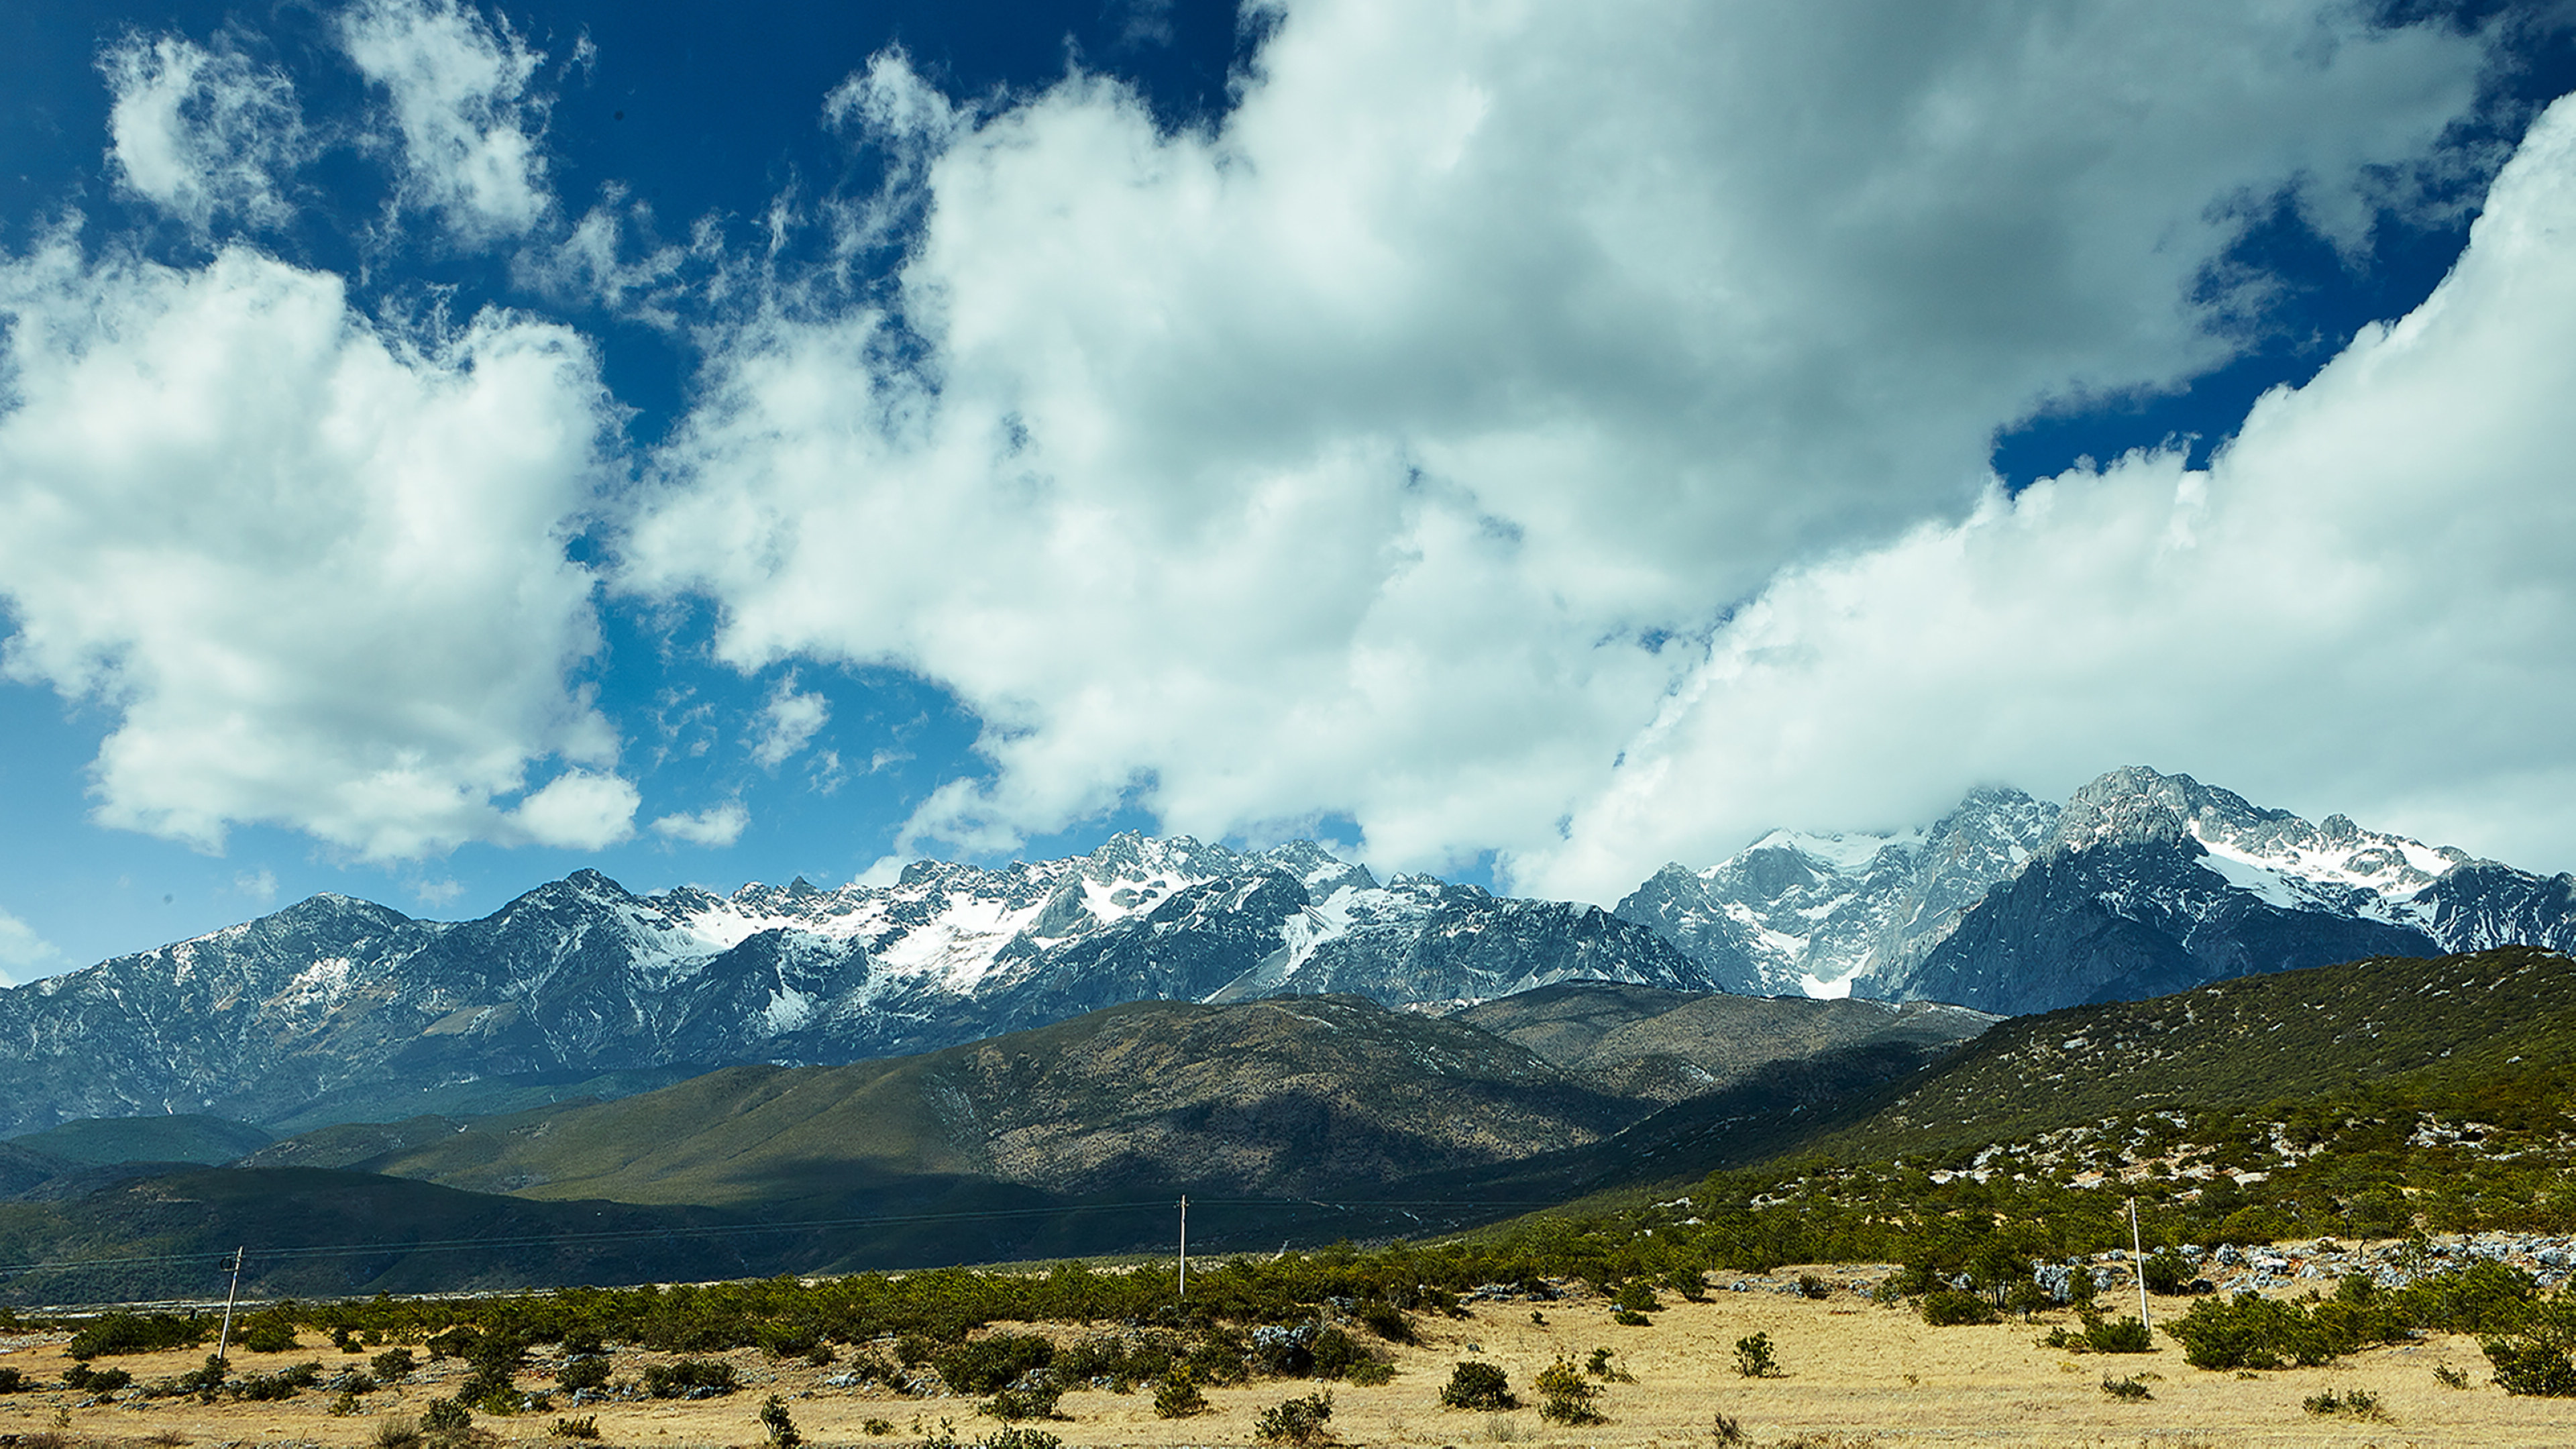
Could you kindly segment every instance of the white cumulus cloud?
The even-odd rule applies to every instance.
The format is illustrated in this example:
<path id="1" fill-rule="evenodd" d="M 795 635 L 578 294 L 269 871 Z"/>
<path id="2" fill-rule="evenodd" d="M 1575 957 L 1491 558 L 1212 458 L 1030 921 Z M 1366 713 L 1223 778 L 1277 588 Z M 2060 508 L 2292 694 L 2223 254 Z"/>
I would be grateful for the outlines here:
<path id="1" fill-rule="evenodd" d="M 727 341 L 623 545 L 626 586 L 718 600 L 723 657 L 746 670 L 796 656 L 897 665 L 943 683 L 984 720 L 990 779 L 951 782 L 916 813 L 905 841 L 998 850 L 1131 799 L 1173 828 L 1213 835 L 1347 813 L 1378 861 L 1435 864 L 1487 845 L 1538 850 L 1606 784 L 1613 761 L 1697 667 L 1709 630 L 1787 564 L 1885 542 L 1975 508 L 1995 431 L 2057 400 L 2176 385 L 2229 355 L 2253 292 L 2211 270 L 2259 209 L 2283 195 L 2361 247 L 2369 209 L 2473 103 L 2484 42 L 2439 25 L 2373 30 L 2345 4 L 2090 6 L 2059 3 L 1524 7 L 1292 0 L 1221 125 L 1165 132 L 1124 86 L 1082 73 L 1017 104 L 967 115 L 886 56 L 833 97 L 831 116 L 889 148 L 924 218 L 888 310 L 772 307 Z"/>
<path id="2" fill-rule="evenodd" d="M 1925 526 L 1892 545 L 1790 573 L 1734 618 L 1604 789 L 1575 811 L 1566 841 L 1514 861 L 1515 879 L 1539 890 L 1609 899 L 1666 859 L 1712 861 L 1770 825 L 1861 826 L 1920 823 L 1981 778 L 2058 794 L 2113 763 L 2153 762 L 2316 816 L 2334 811 L 2545 870 L 2576 866 L 2566 809 L 2576 772 L 2565 721 L 2576 714 L 2576 578 L 2565 553 L 2576 526 L 2567 462 L 2576 452 L 2576 100 L 2548 111 L 2495 184 L 2456 270 L 2412 316 L 2365 331 L 2309 384 L 2268 394 L 2204 473 L 2171 454 L 2139 455 L 1988 500 L 1966 523 Z"/>
<path id="3" fill-rule="evenodd" d="M 99 819 L 216 849 L 230 824 L 272 821 L 376 859 L 428 855 L 469 840 L 588 846 L 619 838 L 634 807 L 634 788 L 613 777 L 614 734 L 566 674 L 598 649 L 590 572 L 565 558 L 566 521 L 589 503 L 606 400 L 588 347 L 564 328 L 493 313 L 445 337 L 398 337 L 352 313 L 339 280 L 233 247 L 199 270 L 85 258 L 69 238 L 0 268 L 6 389 L 0 389 L 0 616 L 13 626 L 0 659 L 10 677 L 102 703 L 116 718 L 92 768 Z"/>
<path id="4" fill-rule="evenodd" d="M 63 963 L 61 952 L 44 939 L 28 924 L 4 910 L 0 910 L 0 985 L 21 984 Z"/>
<path id="5" fill-rule="evenodd" d="M 553 206 L 541 144 L 546 119 L 544 98 L 530 92 L 529 83 L 544 58 L 517 35 L 504 16 L 488 20 L 477 8 L 450 0 L 363 0 L 340 17 L 341 43 L 363 74 L 386 93 L 399 139 L 406 191 L 412 198 L 441 212 L 452 230 L 469 238 L 524 233 L 544 218 Z"/>
<path id="6" fill-rule="evenodd" d="M 752 760 L 765 769 L 773 769 L 804 749 L 829 718 L 828 700 L 820 693 L 796 690 L 792 677 L 781 682 L 763 708 L 761 733 L 751 746 Z"/>
<path id="7" fill-rule="evenodd" d="M 652 821 L 651 830 L 667 839 L 710 848 L 724 848 L 736 843 L 750 822 L 749 811 L 738 801 L 729 801 L 699 812 L 664 816 Z"/>
<path id="8" fill-rule="evenodd" d="M 221 213 L 254 225 L 275 225 L 290 215 L 282 181 L 313 154 L 291 81 L 281 72 L 262 68 L 228 47 L 209 49 L 182 37 L 129 34 L 105 50 L 99 64 L 111 90 L 111 156 L 120 183 L 203 233 Z"/>

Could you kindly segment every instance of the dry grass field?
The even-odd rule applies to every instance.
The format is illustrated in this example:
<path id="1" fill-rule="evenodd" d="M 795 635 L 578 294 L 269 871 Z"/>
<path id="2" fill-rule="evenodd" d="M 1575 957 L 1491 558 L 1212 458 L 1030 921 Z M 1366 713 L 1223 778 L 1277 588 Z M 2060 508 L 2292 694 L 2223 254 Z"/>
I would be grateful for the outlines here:
<path id="1" fill-rule="evenodd" d="M 1748 1444 L 2080 1446 L 2576 1446 L 2576 1402 L 2509 1398 L 2491 1386 L 2475 1342 L 2451 1337 L 2367 1353 L 2327 1368 L 2244 1375 L 2191 1370 L 2168 1339 L 2154 1355 L 2082 1356 L 2039 1348 L 2030 1324 L 1928 1329 L 1914 1314 L 1838 1292 L 1821 1302 L 1772 1293 L 1715 1293 L 1707 1303 L 1670 1302 L 1648 1328 L 1615 1326 L 1606 1302 L 1574 1298 L 1547 1305 L 1480 1303 L 1466 1320 L 1423 1319 L 1424 1343 L 1396 1351 L 1398 1377 L 1379 1387 L 1333 1384 L 1331 1432 L 1342 1445 L 1716 1446 L 1716 1417 L 1732 1416 Z M 449 1359 L 404 1385 L 367 1395 L 360 1413 L 334 1416 L 323 1391 L 272 1404 L 131 1399 L 91 1404 L 57 1386 L 67 1361 L 58 1341 L 9 1344 L 0 1361 L 47 1386 L 0 1398 L 0 1444 L 70 1446 L 374 1445 L 387 1422 L 415 1415 L 465 1368 Z M 950 1420 L 961 1443 L 999 1428 L 964 1398 L 920 1399 L 826 1385 L 835 1370 L 730 1354 L 747 1387 L 727 1397 L 691 1402 L 637 1400 L 590 1405 L 605 1445 L 668 1449 L 761 1443 L 757 1411 L 766 1394 L 781 1394 L 811 1444 L 917 1444 Z M 1323 1385 L 1274 1381 L 1208 1391 L 1212 1412 L 1182 1420 L 1157 1419 L 1150 1390 L 1127 1395 L 1085 1389 L 1062 1397 L 1064 1419 L 1039 1426 L 1071 1445 L 1248 1445 L 1260 1410 Z M 1580 1361 L 1606 1345 L 1636 1382 L 1605 1385 L 1607 1424 L 1574 1430 L 1543 1423 L 1532 1407 L 1501 1415 L 1443 1410 L 1437 1396 L 1455 1362 L 1476 1358 L 1501 1366 L 1526 1402 L 1535 1376 L 1560 1354 Z M 1734 1343 L 1754 1332 L 1768 1333 L 1785 1376 L 1754 1381 L 1736 1373 Z M 2378 1396 L 2380 1418 L 2319 1417 L 2302 1409 L 2309 1395 L 2357 1389 Z M 553 1413 L 476 1420 L 506 1445 L 548 1446 Z M 197 1367 L 203 1350 L 110 1359 L 144 1381 Z M 238 1369 L 264 1372 L 312 1358 L 335 1370 L 343 1357 L 325 1345 L 280 1355 L 235 1354 Z M 2120 1402 L 2101 1389 L 2105 1375 L 2142 1378 L 2153 1397 Z M 649 1357 L 623 1350 L 614 1357 L 619 1379 L 635 1378 Z M 2465 1372 L 2475 1388 L 2449 1389 L 2434 1374 L 2442 1366 Z M 1097 1329 L 1047 1325 L 1061 1342 Z M 868 1434 L 869 1419 L 891 1423 L 891 1434 Z"/>

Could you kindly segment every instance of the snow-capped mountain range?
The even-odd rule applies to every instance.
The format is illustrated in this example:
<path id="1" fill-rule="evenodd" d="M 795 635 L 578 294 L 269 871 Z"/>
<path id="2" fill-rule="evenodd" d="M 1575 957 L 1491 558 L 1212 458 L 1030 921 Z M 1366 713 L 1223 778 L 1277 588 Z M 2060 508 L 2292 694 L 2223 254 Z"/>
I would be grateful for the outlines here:
<path id="1" fill-rule="evenodd" d="M 2008 1015 L 2160 993 L 2230 976 L 2381 955 L 2429 955 L 2518 943 L 2564 950 L 2576 945 L 2576 876 L 2544 877 L 2330 816 L 2316 824 L 2182 776 L 2129 766 L 2092 780 L 2060 808 L 2007 788 L 1979 789 L 1928 829 L 1886 834 L 1811 835 L 1777 831 L 1723 862 L 1698 871 L 1670 864 L 1619 904 L 1618 914 L 1651 925 L 1733 990 L 1942 1000 Z"/>
<path id="2" fill-rule="evenodd" d="M 1666 866 L 1608 913 L 1591 905 L 1505 898 L 1423 874 L 1379 879 L 1308 841 L 1255 852 L 1125 833 L 1086 856 L 998 868 L 916 861 L 890 886 L 748 885 L 726 897 L 690 887 L 641 897 L 589 870 L 542 886 L 477 922 L 426 922 L 366 901 L 328 894 L 238 926 L 0 993 L 0 1137 L 79 1118 L 205 1112 L 281 1128 L 526 1106 L 572 1094 L 623 1095 L 733 1062 L 828 1063 L 928 1050 L 1148 998 L 1211 1001 L 1335 991 L 1432 1011 L 1576 979 L 1602 979 L 1677 990 L 1945 1001 L 2003 1015 L 2159 993 L 2222 977 L 2380 955 L 2426 955 L 2509 944 L 2576 946 L 2576 876 L 2543 877 L 2329 817 L 2316 825 L 2189 779 L 2134 767 L 2105 774 L 2056 807 L 2006 788 L 1979 789 L 1927 828 L 1881 834 L 1772 833 L 1714 867 Z"/>
<path id="3" fill-rule="evenodd" d="M 0 1136 L 80 1118 L 200 1111 L 282 1127 L 522 1105 L 574 1092 L 617 1095 L 732 1062 L 832 1063 L 932 1049 L 1145 998 L 1221 1001 L 1271 994 L 1349 992 L 1401 1007 L 1447 1007 L 1571 979 L 1607 979 L 1692 992 L 1716 987 L 1690 959 L 1647 929 L 1592 906 L 1508 899 L 1420 874 L 1379 881 L 1306 841 L 1248 855 L 1191 840 L 1125 834 L 1086 856 L 996 869 L 917 861 L 891 886 L 749 885 L 727 897 L 689 888 L 642 897 L 589 870 L 538 888 L 482 921 L 433 923 L 353 898 L 323 894 L 260 920 L 0 993 Z"/>

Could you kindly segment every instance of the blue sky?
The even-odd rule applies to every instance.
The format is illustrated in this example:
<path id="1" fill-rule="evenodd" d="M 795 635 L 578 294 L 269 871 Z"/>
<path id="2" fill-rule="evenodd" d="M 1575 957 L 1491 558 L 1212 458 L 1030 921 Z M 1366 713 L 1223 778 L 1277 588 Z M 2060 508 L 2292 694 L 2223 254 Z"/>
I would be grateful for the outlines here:
<path id="1" fill-rule="evenodd" d="M 639 887 L 861 877 L 915 854 L 994 860 L 1075 851 L 1128 826 L 1253 843 L 1319 833 L 1376 863 L 1606 901 L 1666 860 L 1713 861 L 1769 826 L 1898 827 L 1996 779 L 2049 795 L 2133 761 L 2550 870 L 2576 866 L 2567 569 L 2576 293 L 2576 68 L 2562 6 L 1617 5 L 1512 13 L 1353 0 L 1204 4 L 658 6 L 350 4 L 17 7 L 0 17 L 0 732 L 0 976 L 21 980 L 218 926 L 326 888 L 458 917 L 585 864 Z"/>

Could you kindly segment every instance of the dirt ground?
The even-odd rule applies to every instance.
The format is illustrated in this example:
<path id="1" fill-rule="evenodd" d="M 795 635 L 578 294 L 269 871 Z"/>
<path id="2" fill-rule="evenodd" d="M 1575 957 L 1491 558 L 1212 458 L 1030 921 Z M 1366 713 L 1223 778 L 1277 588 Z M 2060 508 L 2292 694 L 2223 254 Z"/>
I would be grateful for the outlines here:
<path id="1" fill-rule="evenodd" d="M 1600 1299 L 1478 1304 L 1466 1320 L 1422 1320 L 1423 1344 L 1393 1350 L 1399 1376 L 1385 1386 L 1332 1385 L 1331 1432 L 1342 1445 L 1717 1446 L 1711 1427 L 1726 1414 L 1752 1445 L 2196 1446 L 2576 1446 L 2576 1402 L 2510 1398 L 2493 1387 L 2475 1342 L 2450 1337 L 2366 1353 L 2326 1368 L 2243 1375 L 2192 1370 L 2169 1339 L 2152 1355 L 2074 1355 L 2035 1346 L 2045 1323 L 1929 1329 L 1912 1313 L 1839 1292 L 1820 1302 L 1768 1292 L 1715 1292 L 1707 1303 L 1670 1302 L 1649 1327 L 1618 1327 Z M 58 1341 L 0 1343 L 0 1363 L 45 1386 L 0 1398 L 0 1446 L 121 1445 L 214 1449 L 256 1444 L 372 1446 L 386 1421 L 415 1416 L 466 1370 L 449 1359 L 400 1386 L 367 1395 L 358 1414 L 332 1416 L 330 1393 L 310 1390 L 287 1402 L 217 1404 L 131 1398 L 93 1403 L 57 1386 L 67 1360 Z M 778 1392 L 809 1443 L 905 1449 L 952 1423 L 961 1444 L 999 1429 L 966 1398 L 919 1398 L 825 1384 L 836 1371 L 744 1352 L 729 1355 L 746 1387 L 727 1397 L 692 1402 L 633 1400 L 558 1411 L 595 1415 L 605 1445 L 658 1449 L 760 1444 L 760 1402 Z M 1067 1392 L 1060 1420 L 1038 1426 L 1070 1446 L 1248 1445 L 1260 1410 L 1325 1385 L 1269 1381 L 1206 1391 L 1214 1410 L 1182 1421 L 1156 1418 L 1151 1393 Z M 1500 1366 L 1526 1401 L 1535 1376 L 1560 1354 L 1579 1360 L 1609 1346 L 1636 1382 L 1606 1385 L 1607 1425 L 1570 1430 L 1544 1423 L 1531 1408 L 1502 1415 L 1442 1410 L 1437 1396 L 1455 1362 L 1477 1358 Z M 476 1418 L 506 1445 L 569 1447 L 548 1435 L 557 1413 Z M 2302 1410 L 2307 1396 L 2358 1389 L 2377 1396 L 2383 1418 L 2318 1417 Z M 327 1372 L 364 1362 L 323 1345 L 281 1355 L 235 1354 L 236 1369 L 258 1373 L 317 1358 Z M 1754 1332 L 1768 1333 L 1785 1376 L 1755 1380 L 1736 1373 L 1734 1343 Z M 204 1350 L 107 1359 L 142 1382 L 196 1368 Z M 2124 1403 L 2102 1391 L 2104 1376 L 2142 1378 L 2153 1397 Z M 619 1351 L 614 1371 L 629 1380 L 654 1356 Z M 2442 1366 L 2464 1372 L 2475 1388 L 2449 1389 L 2434 1374 Z M 1049 1326 L 1061 1343 L 1099 1329 Z M 891 1434 L 869 1435 L 869 1419 L 891 1423 Z M 545 1386 L 538 1362 L 522 1385 Z"/>

